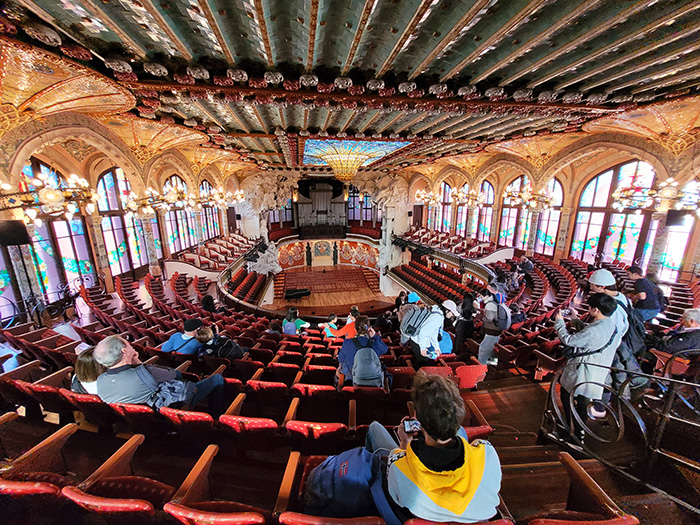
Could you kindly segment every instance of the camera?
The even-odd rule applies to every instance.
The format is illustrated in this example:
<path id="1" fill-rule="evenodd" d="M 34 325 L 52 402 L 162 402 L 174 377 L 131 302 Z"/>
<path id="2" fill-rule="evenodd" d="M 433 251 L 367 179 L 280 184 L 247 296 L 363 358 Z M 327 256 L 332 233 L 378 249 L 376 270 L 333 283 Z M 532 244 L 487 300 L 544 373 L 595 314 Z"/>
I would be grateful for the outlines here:
<path id="1" fill-rule="evenodd" d="M 411 419 L 403 421 L 404 429 L 405 433 L 412 433 L 420 431 L 421 427 L 419 420 Z"/>
<path id="2" fill-rule="evenodd" d="M 571 317 L 573 313 L 573 310 L 570 308 L 565 308 L 560 311 L 562 317 Z"/>

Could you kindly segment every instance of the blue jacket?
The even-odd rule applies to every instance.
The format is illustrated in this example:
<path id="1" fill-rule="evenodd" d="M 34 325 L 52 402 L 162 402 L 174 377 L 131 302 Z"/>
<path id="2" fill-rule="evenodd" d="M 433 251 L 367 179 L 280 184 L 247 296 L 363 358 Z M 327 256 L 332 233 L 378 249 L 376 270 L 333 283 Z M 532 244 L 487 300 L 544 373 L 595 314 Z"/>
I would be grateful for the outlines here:
<path id="1" fill-rule="evenodd" d="M 354 359 L 358 349 L 352 339 L 346 339 L 343 343 L 337 357 L 339 364 L 339 371 L 347 378 L 351 378 Z M 355 338 L 359 340 L 361 347 L 371 346 L 378 356 L 384 355 L 388 350 L 387 346 L 380 338 L 377 333 L 372 339 L 365 336 L 359 336 Z"/>
<path id="2" fill-rule="evenodd" d="M 183 333 L 178 332 L 172 335 L 167 342 L 166 341 L 160 349 L 164 352 L 173 352 L 186 355 L 197 355 L 203 344 L 197 341 L 195 337 L 185 338 Z"/>

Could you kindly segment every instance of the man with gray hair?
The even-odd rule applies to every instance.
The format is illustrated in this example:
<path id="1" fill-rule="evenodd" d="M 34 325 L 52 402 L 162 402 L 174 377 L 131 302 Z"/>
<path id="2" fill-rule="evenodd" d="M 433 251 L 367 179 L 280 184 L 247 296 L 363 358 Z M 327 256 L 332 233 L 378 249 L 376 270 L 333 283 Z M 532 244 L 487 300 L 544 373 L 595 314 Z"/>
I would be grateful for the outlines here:
<path id="1" fill-rule="evenodd" d="M 700 308 L 694 308 L 692 309 L 687 309 L 683 312 L 681 320 L 682 327 L 672 332 L 663 339 L 664 343 L 662 350 L 674 354 L 693 349 L 700 349 Z"/>
<path id="2" fill-rule="evenodd" d="M 97 378 L 97 392 L 99 397 L 107 403 L 152 404 L 156 390 L 160 384 L 177 379 L 182 380 L 180 372 L 171 368 L 153 365 L 144 365 L 140 360 L 138 354 L 129 342 L 118 336 L 109 336 L 98 343 L 94 350 L 94 357 L 96 361 L 106 367 L 107 371 Z M 191 396 L 182 402 L 185 407 L 194 407 L 208 396 L 210 414 L 217 418 L 223 411 L 223 400 L 224 380 L 222 376 L 217 374 L 197 382 Z"/>

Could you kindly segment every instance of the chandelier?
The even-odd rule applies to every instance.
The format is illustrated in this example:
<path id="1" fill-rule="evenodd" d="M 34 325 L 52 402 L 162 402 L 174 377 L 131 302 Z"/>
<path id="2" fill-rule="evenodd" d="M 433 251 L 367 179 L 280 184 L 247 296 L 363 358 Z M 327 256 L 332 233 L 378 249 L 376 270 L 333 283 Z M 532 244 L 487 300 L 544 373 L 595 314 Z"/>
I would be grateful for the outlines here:
<path id="1" fill-rule="evenodd" d="M 187 211 L 201 210 L 204 206 L 217 207 L 221 209 L 226 209 L 228 201 L 233 200 L 240 202 L 245 198 L 241 189 L 232 194 L 230 192 L 224 193 L 222 189 L 215 190 L 209 193 L 196 197 L 189 195 L 182 189 L 173 187 L 163 194 L 154 189 L 149 187 L 142 197 L 133 192 L 126 196 L 122 196 L 123 205 L 129 215 L 137 213 L 145 216 L 152 215 L 159 209 L 165 212 L 175 209 L 183 209 Z"/>
<path id="2" fill-rule="evenodd" d="M 18 209 L 23 210 L 24 214 L 23 220 L 27 224 L 33 222 L 35 226 L 41 227 L 43 223 L 41 215 L 52 217 L 63 215 L 70 221 L 82 205 L 88 215 L 95 212 L 95 204 L 99 199 L 99 195 L 89 187 L 89 181 L 72 173 L 65 181 L 59 181 L 59 187 L 52 187 L 47 184 L 49 180 L 49 173 L 42 172 L 36 177 L 21 185 L 19 191 L 14 191 L 10 184 L 6 183 L 0 184 L 0 211 Z"/>
<path id="3" fill-rule="evenodd" d="M 629 186 L 618 188 L 613 192 L 613 207 L 620 212 L 626 209 L 634 210 L 638 213 L 645 209 L 653 208 L 659 211 L 666 211 L 670 209 L 694 211 L 700 215 L 700 183 L 694 181 L 681 191 L 678 187 L 678 182 L 671 177 L 660 183 L 655 187 L 648 188 L 640 185 L 634 179 Z"/>
<path id="4" fill-rule="evenodd" d="M 370 160 L 379 156 L 376 151 L 365 148 L 363 142 L 349 142 L 343 141 L 338 144 L 328 145 L 325 151 L 317 153 L 317 156 L 323 160 L 331 167 L 336 178 L 342 181 L 349 181 L 353 179 L 360 167 Z"/>
<path id="5" fill-rule="evenodd" d="M 520 206 L 524 209 L 529 209 L 533 211 L 542 211 L 551 208 L 553 204 L 553 196 L 549 190 L 545 188 L 537 192 L 533 192 L 532 187 L 529 183 L 518 191 L 509 191 L 505 193 L 505 198 L 510 200 L 510 202 L 516 206 Z"/>
<path id="6" fill-rule="evenodd" d="M 477 208 L 481 208 L 484 203 L 486 199 L 486 195 L 482 192 L 478 192 L 475 190 L 464 191 L 462 188 L 454 193 L 454 198 L 457 204 L 464 204 L 467 208 L 472 209 Z"/>
<path id="7" fill-rule="evenodd" d="M 419 190 L 416 194 L 416 199 L 419 203 L 423 203 L 430 206 L 434 206 L 439 205 L 440 201 L 439 197 L 432 192 L 424 190 Z"/>

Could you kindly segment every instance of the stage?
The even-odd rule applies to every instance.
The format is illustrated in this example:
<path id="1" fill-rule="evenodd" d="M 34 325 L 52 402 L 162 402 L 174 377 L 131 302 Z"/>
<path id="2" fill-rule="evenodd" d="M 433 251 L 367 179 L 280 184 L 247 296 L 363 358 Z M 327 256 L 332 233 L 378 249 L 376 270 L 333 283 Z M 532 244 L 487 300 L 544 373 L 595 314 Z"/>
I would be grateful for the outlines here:
<path id="1" fill-rule="evenodd" d="M 392 308 L 394 304 L 394 298 L 385 297 L 379 290 L 377 272 L 357 266 L 341 265 L 338 266 L 321 266 L 294 268 L 286 270 L 275 276 L 275 297 L 272 305 L 265 305 L 277 310 L 283 310 L 293 306 L 299 309 L 301 317 L 308 315 L 325 316 L 332 312 L 344 317 L 352 305 L 357 305 L 362 313 L 373 316 Z M 284 300 L 284 291 L 291 289 L 306 289 L 310 290 L 310 295 L 299 299 Z"/>

